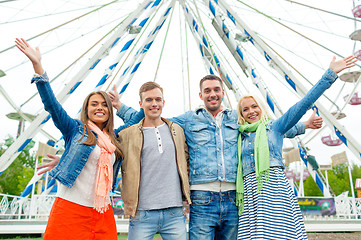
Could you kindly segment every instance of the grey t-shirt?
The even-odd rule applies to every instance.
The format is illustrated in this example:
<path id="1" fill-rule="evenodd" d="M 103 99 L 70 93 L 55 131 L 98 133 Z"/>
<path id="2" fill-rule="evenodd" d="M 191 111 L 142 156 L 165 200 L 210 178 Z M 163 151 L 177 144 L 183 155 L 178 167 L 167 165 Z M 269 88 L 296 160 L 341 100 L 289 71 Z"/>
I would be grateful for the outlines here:
<path id="1" fill-rule="evenodd" d="M 172 207 L 178 207 L 182 206 L 182 196 L 181 185 L 176 162 L 176 155 L 174 143 L 168 125 L 164 123 L 163 125 L 156 127 L 143 127 L 144 141 L 141 158 L 141 174 L 138 210 L 149 210 L 162 209 Z"/>

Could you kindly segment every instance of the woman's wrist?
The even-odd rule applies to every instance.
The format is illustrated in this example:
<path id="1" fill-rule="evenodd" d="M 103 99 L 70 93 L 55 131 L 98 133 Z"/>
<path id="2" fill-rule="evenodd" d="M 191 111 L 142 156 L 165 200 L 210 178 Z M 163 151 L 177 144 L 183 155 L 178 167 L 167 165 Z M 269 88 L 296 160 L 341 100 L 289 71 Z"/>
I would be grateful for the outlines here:
<path id="1" fill-rule="evenodd" d="M 33 67 L 36 74 L 42 75 L 44 72 L 44 70 L 42 66 L 41 62 L 33 62 L 32 65 L 33 63 Z"/>

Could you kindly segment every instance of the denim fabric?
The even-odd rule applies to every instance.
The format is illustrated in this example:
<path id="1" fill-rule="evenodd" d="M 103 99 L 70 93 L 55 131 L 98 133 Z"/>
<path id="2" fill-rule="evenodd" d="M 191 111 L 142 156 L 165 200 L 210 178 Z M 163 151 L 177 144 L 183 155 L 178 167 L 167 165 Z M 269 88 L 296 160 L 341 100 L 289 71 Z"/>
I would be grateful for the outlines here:
<path id="1" fill-rule="evenodd" d="M 189 111 L 177 117 L 168 119 L 180 125 L 183 128 L 189 150 L 190 184 L 196 184 L 207 183 L 217 181 L 236 182 L 236 177 L 238 161 L 237 152 L 237 144 L 238 134 L 237 115 L 236 111 L 225 110 L 221 128 L 218 127 L 213 118 L 207 110 L 201 108 L 194 111 Z M 135 110 L 122 104 L 122 108 L 116 114 L 125 121 L 133 114 L 137 112 Z"/>
<path id="2" fill-rule="evenodd" d="M 237 238 L 238 214 L 238 209 L 235 204 L 236 202 L 236 191 L 219 192 L 197 191 L 191 191 L 191 198 L 192 204 L 190 207 L 189 236 L 189 240 L 211 240 L 215 239 L 224 240 L 233 240 Z"/>
<path id="3" fill-rule="evenodd" d="M 88 137 L 87 131 L 80 143 L 78 141 L 82 136 L 84 129 L 82 122 L 80 120 L 71 118 L 66 112 L 56 98 L 51 88 L 47 74 L 45 73 L 42 75 L 31 80 L 35 82 L 45 109 L 50 115 L 55 125 L 62 133 L 65 143 L 65 149 L 58 164 L 53 169 L 49 174 L 67 187 L 72 187 L 78 175 L 79 175 L 88 159 L 89 155 L 94 150 L 95 145 L 90 146 L 81 144 L 81 142 L 85 142 Z M 132 118 L 132 121 L 127 124 L 120 127 L 119 131 L 124 128 L 138 122 L 143 118 L 141 113 Z M 115 180 L 118 174 L 121 161 L 121 159 L 116 159 L 113 171 L 113 179 Z M 115 186 L 116 181 L 113 182 L 113 189 Z M 79 107 L 83 104 L 79 103 Z"/>
<path id="4" fill-rule="evenodd" d="M 337 78 L 337 74 L 329 68 L 322 77 L 299 102 L 294 105 L 281 117 L 276 120 L 270 122 L 267 127 L 267 132 L 270 157 L 270 167 L 279 166 L 284 167 L 282 160 L 282 155 L 283 137 L 293 137 L 305 131 L 301 125 L 297 125 L 292 130 L 292 128 L 323 93 L 327 89 L 328 89 Z M 242 151 L 241 155 L 242 157 L 243 177 L 255 171 L 254 148 L 255 132 L 250 133 L 242 133 Z"/>
<path id="5" fill-rule="evenodd" d="M 185 219 L 182 207 L 175 207 L 171 208 L 156 210 L 138 210 L 135 216 L 130 218 L 129 225 L 128 240 L 152 240 L 155 234 L 158 233 L 160 234 L 163 240 L 187 240 L 187 232 L 186 228 Z"/>
<path id="6" fill-rule="evenodd" d="M 193 111 L 189 111 L 177 117 L 171 118 L 171 120 L 180 125 L 184 130 L 189 150 L 190 184 L 196 184 L 207 183 L 216 181 L 235 182 L 236 178 L 238 160 L 237 157 L 237 144 L 238 134 L 237 115 L 236 111 L 224 110 L 223 120 L 220 129 L 216 124 L 214 119 L 206 109 L 202 108 Z"/>

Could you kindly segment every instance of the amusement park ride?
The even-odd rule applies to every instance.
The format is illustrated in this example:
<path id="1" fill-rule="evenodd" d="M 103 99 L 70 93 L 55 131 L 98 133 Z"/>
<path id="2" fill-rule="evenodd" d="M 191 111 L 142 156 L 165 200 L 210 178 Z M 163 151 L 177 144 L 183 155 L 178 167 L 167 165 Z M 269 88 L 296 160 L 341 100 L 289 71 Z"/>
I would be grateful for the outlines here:
<path id="1" fill-rule="evenodd" d="M 270 111 L 277 117 L 281 116 L 284 112 L 277 101 L 276 94 L 270 91 L 271 83 L 262 78 L 262 74 L 253 55 L 255 55 L 276 74 L 276 78 L 281 79 L 296 96 L 303 97 L 307 92 L 306 81 L 289 69 L 293 68 L 259 36 L 234 9 L 234 2 L 223 0 L 200 0 L 196 1 L 174 0 L 144 0 L 105 37 L 102 44 L 71 78 L 56 95 L 60 103 L 65 103 L 69 97 L 75 93 L 80 85 L 87 80 L 88 75 L 98 67 L 99 63 L 113 53 L 114 57 L 109 63 L 93 90 L 103 90 L 113 84 L 121 89 L 119 93 L 122 97 L 152 46 L 158 35 L 170 20 L 175 8 L 179 10 L 187 30 L 192 36 L 207 73 L 220 75 L 227 89 L 228 94 L 233 93 L 236 100 L 250 89 L 242 82 L 247 81 L 253 84 L 268 105 Z M 336 215 L 319 217 L 305 216 L 307 230 L 323 231 L 326 225 L 312 225 L 312 220 L 319 223 L 323 221 L 332 226 L 335 231 L 344 231 L 351 230 L 354 222 L 360 225 L 361 211 L 361 201 L 344 195 L 336 197 L 329 186 L 325 176 L 310 164 L 308 149 L 301 139 L 292 140 L 293 149 L 301 163 L 299 174 L 294 175 L 291 171 L 286 173 L 293 185 L 296 196 L 304 198 L 303 181 L 307 175 L 312 177 L 323 194 L 324 198 L 333 198 L 336 206 Z M 0 207 L 0 231 L 14 231 L 32 232 L 26 226 L 20 231 L 21 226 L 35 224 L 36 220 L 45 222 L 55 195 L 49 193 L 56 183 L 53 179 L 35 174 L 33 178 L 24 190 L 20 197 L 14 196 L 2 195 Z M 338 120 L 348 116 L 341 111 L 349 104 L 357 108 L 361 103 L 361 99 L 356 91 L 358 85 L 360 81 L 360 71 L 346 72 L 339 78 L 347 84 L 354 84 L 353 90 L 344 97 L 345 103 L 344 107 L 337 107 L 337 112 L 331 113 L 319 100 L 314 107 L 332 132 L 329 136 L 322 136 L 322 143 L 328 146 L 337 146 L 344 144 L 359 162 L 361 158 L 361 147 L 359 142 Z M 0 158 L 0 174 L 5 171 L 29 142 L 41 131 L 46 136 L 50 136 L 42 128 L 50 119 L 49 114 L 43 109 L 34 119 L 30 119 L 11 99 L 0 85 L 1 93 L 22 118 L 27 120 L 30 124 Z M 35 185 L 41 180 L 45 183 L 43 192 L 35 195 Z M 62 139 L 58 140 L 48 137 L 55 142 L 54 148 L 57 152 L 62 150 Z M 361 6 L 355 6 L 353 13 L 355 19 L 361 19 Z M 351 40 L 361 41 L 361 29 L 350 35 Z M 17 223 L 11 222 L 15 227 L 13 228 L 1 223 L 5 219 L 7 223 L 11 220 L 17 219 Z M 124 231 L 125 224 L 119 223 L 126 220 L 120 218 L 118 224 L 118 231 Z M 224 101 L 227 106 L 232 108 L 232 101 L 227 97 Z M 361 61 L 361 50 L 354 53 Z M 223 47 L 221 51 L 216 45 L 221 43 Z M 115 79 L 117 72 L 123 72 Z M 0 52 L 8 51 L 11 47 Z M 297 180 L 300 184 L 294 184 Z M 124 63 L 129 64 L 123 67 Z"/>

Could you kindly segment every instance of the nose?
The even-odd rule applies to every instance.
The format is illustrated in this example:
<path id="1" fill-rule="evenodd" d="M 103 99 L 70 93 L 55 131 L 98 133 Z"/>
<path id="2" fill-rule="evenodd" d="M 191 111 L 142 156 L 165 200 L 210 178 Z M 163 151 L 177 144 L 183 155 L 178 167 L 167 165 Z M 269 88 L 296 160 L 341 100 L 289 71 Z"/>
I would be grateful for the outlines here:
<path id="1" fill-rule="evenodd" d="M 211 90 L 213 91 L 210 91 L 210 96 L 212 97 L 216 96 L 216 95 L 215 91 Z"/>
<path id="2" fill-rule="evenodd" d="M 98 104 L 97 106 L 97 110 L 102 110 L 103 108 L 102 104 Z"/>

